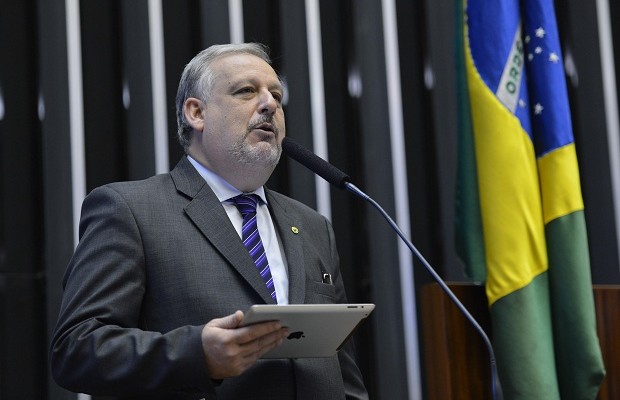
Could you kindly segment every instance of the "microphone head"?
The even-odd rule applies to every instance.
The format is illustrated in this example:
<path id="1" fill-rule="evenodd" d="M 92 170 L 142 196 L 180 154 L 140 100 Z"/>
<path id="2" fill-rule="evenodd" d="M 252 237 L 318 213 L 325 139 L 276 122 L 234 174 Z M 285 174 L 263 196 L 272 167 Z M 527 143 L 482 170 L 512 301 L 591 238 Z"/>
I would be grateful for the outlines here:
<path id="1" fill-rule="evenodd" d="M 295 160 L 330 183 L 344 190 L 346 183 L 351 181 L 350 177 L 342 171 L 337 168 L 296 142 L 288 137 L 285 137 L 282 142 L 282 150 L 287 156 Z"/>

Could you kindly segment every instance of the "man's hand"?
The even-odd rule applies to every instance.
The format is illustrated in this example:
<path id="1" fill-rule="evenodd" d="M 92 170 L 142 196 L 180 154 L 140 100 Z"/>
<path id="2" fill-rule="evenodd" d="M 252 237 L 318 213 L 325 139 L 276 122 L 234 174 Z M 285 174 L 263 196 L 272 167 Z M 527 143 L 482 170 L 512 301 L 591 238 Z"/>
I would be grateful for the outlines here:
<path id="1" fill-rule="evenodd" d="M 239 327 L 244 315 L 240 310 L 223 318 L 214 319 L 207 323 L 201 333 L 202 345 L 205 356 L 207 368 L 212 379 L 221 379 L 239 375 L 256 362 L 265 353 L 281 344 L 284 339 L 288 334 L 288 330 L 282 327 L 279 322 L 267 322 L 243 327 Z"/>

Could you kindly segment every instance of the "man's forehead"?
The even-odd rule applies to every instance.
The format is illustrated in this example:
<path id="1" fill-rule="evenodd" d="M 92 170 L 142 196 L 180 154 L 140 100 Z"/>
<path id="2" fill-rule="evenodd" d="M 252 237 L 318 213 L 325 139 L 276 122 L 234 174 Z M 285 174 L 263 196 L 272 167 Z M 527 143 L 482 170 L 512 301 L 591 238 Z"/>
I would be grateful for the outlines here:
<path id="1" fill-rule="evenodd" d="M 268 62 L 257 56 L 247 53 L 232 53 L 228 54 L 224 54 L 220 56 L 213 62 L 213 66 L 224 71 L 233 71 L 237 68 L 241 70 L 262 70 L 265 72 L 269 72 L 276 76 L 277 76 L 276 72 Z"/>
<path id="2" fill-rule="evenodd" d="M 280 80 L 273 67 L 260 57 L 251 54 L 243 53 L 233 53 L 219 56 L 213 63 L 213 69 L 217 72 L 217 76 L 226 77 L 229 79 L 249 79 L 258 77 L 271 78 L 279 83 Z"/>

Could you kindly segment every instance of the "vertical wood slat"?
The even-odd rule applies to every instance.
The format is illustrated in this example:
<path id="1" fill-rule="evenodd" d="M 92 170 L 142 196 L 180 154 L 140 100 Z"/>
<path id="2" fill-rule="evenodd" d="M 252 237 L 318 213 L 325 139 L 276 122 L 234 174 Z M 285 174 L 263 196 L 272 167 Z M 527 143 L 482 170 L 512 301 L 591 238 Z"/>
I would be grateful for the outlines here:
<path id="1" fill-rule="evenodd" d="M 605 366 L 606 370 L 606 376 L 601 387 L 598 398 L 600 400 L 620 399 L 620 340 L 620 311 L 617 310 L 620 303 L 620 285 L 594 285 L 594 296 L 596 312 L 597 329 Z"/>

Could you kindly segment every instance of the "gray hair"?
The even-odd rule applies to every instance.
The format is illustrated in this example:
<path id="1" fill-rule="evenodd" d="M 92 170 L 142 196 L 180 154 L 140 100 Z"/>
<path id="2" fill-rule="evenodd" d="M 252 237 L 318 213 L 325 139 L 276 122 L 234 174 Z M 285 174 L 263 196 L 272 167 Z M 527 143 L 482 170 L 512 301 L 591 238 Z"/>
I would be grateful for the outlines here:
<path id="1" fill-rule="evenodd" d="M 271 61 L 268 47 L 259 43 L 244 43 L 242 44 L 232 44 L 214 45 L 203 50 L 194 57 L 185 67 L 180 80 L 176 97 L 177 133 L 179 142 L 185 150 L 190 145 L 193 129 L 189 124 L 184 115 L 184 103 L 189 97 L 194 97 L 206 102 L 209 98 L 215 81 L 216 75 L 215 71 L 211 68 L 213 61 L 224 55 L 231 54 L 250 54 L 260 58 L 271 65 Z"/>

